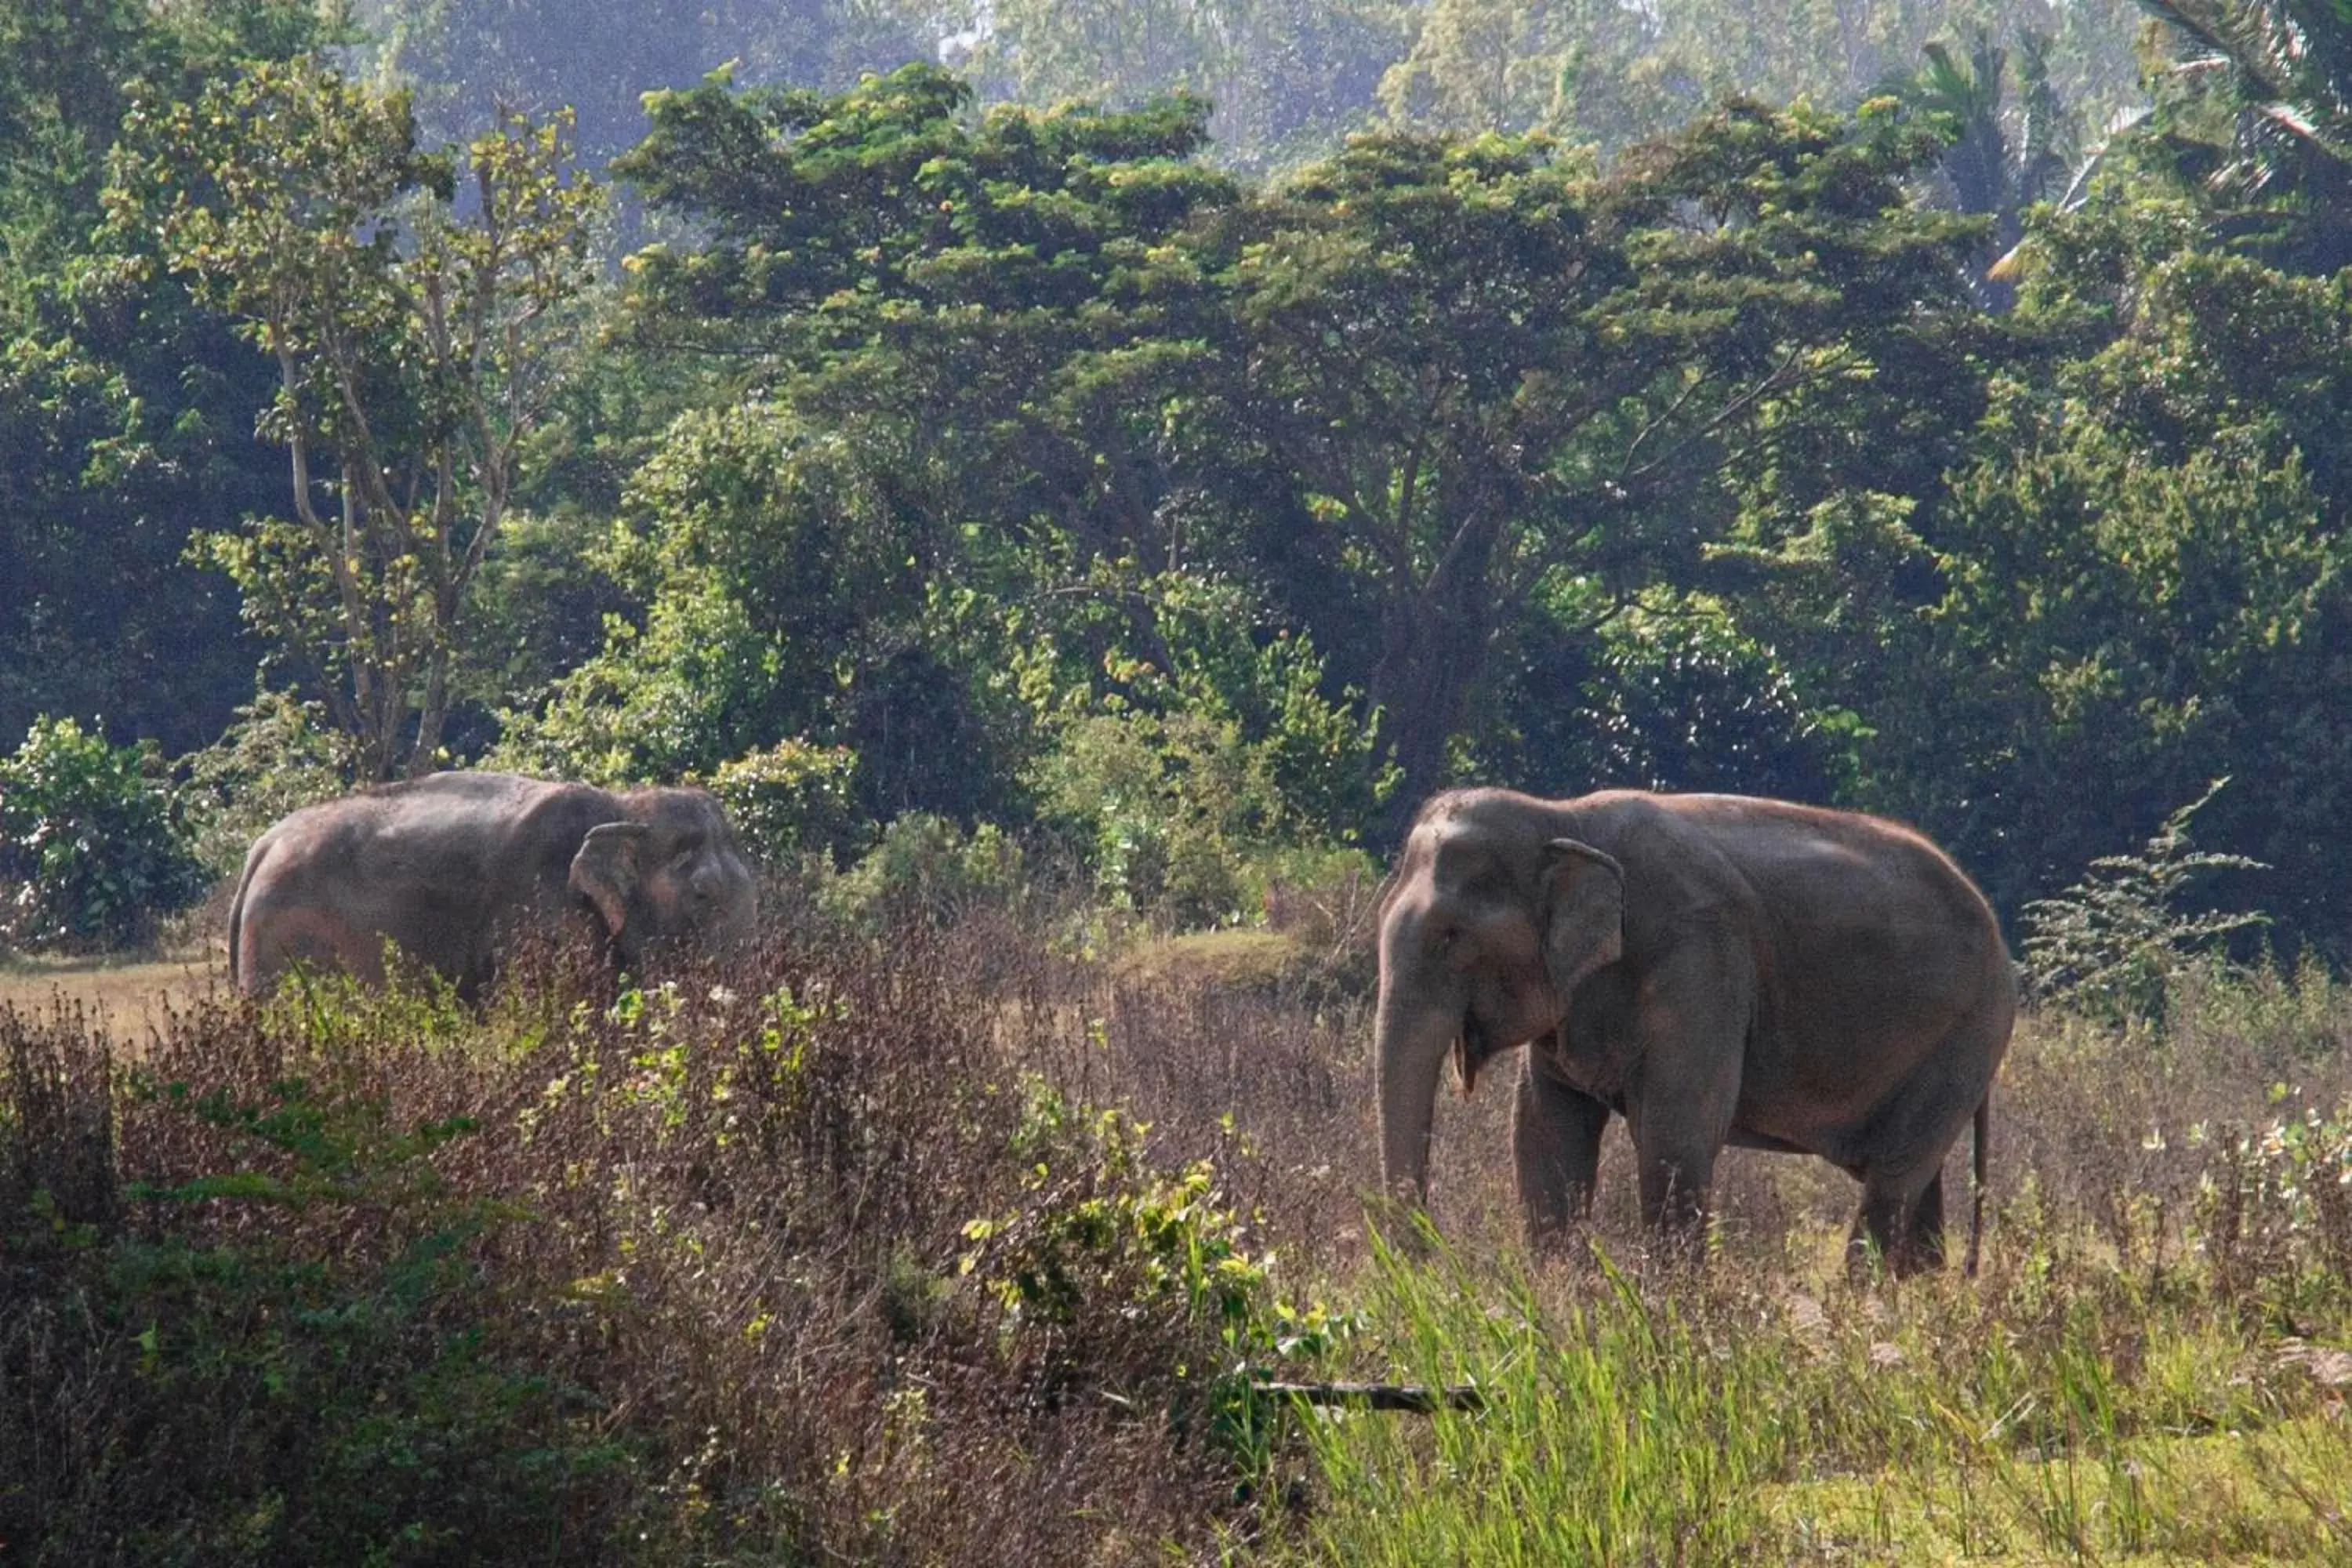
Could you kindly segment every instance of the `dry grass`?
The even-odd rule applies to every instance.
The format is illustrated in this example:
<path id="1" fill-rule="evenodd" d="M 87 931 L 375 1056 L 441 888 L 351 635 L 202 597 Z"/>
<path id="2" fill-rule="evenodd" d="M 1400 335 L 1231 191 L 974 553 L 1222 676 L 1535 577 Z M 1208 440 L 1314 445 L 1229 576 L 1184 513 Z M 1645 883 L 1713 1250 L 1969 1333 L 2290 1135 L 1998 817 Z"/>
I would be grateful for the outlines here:
<path id="1" fill-rule="evenodd" d="M 133 960 L 12 958 L 0 962 L 0 1005 L 24 1011 L 44 1011 L 57 1005 L 83 1007 L 118 1039 L 133 1043 L 165 1026 L 173 1009 L 184 1009 L 227 983 L 218 954 L 200 948 L 184 950 L 167 957 Z"/>
<path id="2" fill-rule="evenodd" d="M 39 1458 L 0 1479 L 0 1537 L 71 1561 L 1096 1561 L 1106 1534 L 1197 1549 L 1249 1523 L 1230 1451 L 1209 1439 L 1220 1335 L 1150 1245 L 1043 1231 L 976 1245 L 966 1225 L 986 1215 L 1160 1212 L 1152 1174 L 1113 1158 L 1087 1117 L 1058 1112 L 999 1055 L 986 988 L 1041 1018 L 1072 1016 L 1049 963 L 999 973 L 1001 942 L 949 944 L 919 931 L 808 950 L 782 936 L 765 969 L 618 996 L 593 973 L 524 974 L 487 1019 L 437 1000 L 294 989 L 267 1007 L 219 997 L 172 1013 L 131 1068 L 92 1013 L 68 1002 L 0 1019 L 0 1447 Z M 1026 1300 L 1003 1286 L 1042 1258 L 1069 1275 L 1068 1299 Z M 1219 1234 L 1207 1214 L 1173 1221 L 1186 1246 Z M 1091 1049 L 1083 1035 L 1037 1042 L 1041 1054 Z"/>
<path id="3" fill-rule="evenodd" d="M 2317 973 L 2189 986 L 2155 1033 L 2029 1019 L 2003 1074 L 1985 1274 L 1882 1289 L 1843 1272 L 1853 1184 L 1821 1163 L 1735 1151 L 1721 1168 L 1715 1262 L 1696 1277 L 1643 1266 L 1622 1131 L 1606 1149 L 1594 1258 L 1530 1268 L 1517 1253 L 1502 1079 L 1439 1109 L 1433 1215 L 1449 1244 L 1410 1258 L 1381 1251 L 1363 1206 L 1376 1172 L 1366 1004 L 1360 989 L 1235 943 L 1108 967 L 1060 959 L 1034 933 L 979 912 L 948 932 L 779 930 L 760 969 L 620 999 L 593 972 L 535 970 L 484 1018 L 428 1000 L 293 994 L 268 1009 L 202 994 L 195 966 L 13 972 L 0 1016 L 0 1442 L 43 1458 L 0 1485 L 0 1536 L 79 1561 L 458 1560 L 1113 1563 L 1270 1555 L 1346 1561 L 2323 1561 L 2347 1548 L 2352 1224 L 2338 1187 L 2282 1184 L 2295 1158 L 2279 1129 L 2324 1126 L 2352 1087 L 2352 994 Z M 1323 1373 L 1479 1380 L 1495 1394 L 1486 1415 L 1298 1426 L 1236 1393 L 1235 1368 L 1276 1365 L 1288 1342 Z"/>

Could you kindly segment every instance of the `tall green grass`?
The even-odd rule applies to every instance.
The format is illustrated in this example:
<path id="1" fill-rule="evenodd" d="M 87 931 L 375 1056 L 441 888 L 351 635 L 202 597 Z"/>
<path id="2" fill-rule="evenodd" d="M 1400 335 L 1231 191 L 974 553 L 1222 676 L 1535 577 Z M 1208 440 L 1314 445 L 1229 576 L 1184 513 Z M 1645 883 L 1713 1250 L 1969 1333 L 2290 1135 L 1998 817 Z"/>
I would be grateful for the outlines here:
<path id="1" fill-rule="evenodd" d="M 1480 1388 L 1485 1405 L 1426 1420 L 1350 1413 L 1309 1423 L 1318 1504 L 1286 1553 L 1332 1563 L 2332 1562 L 2352 1560 L 2352 1011 L 2343 987 L 2309 971 L 2203 978 L 2178 997 L 2160 1031 L 2045 1016 L 2022 1031 L 2001 1100 L 2000 1190 L 1985 1273 L 1895 1282 L 1845 1274 L 1834 1243 L 1842 1190 L 1820 1196 L 1801 1165 L 1748 1164 L 1724 1197 L 1732 1213 L 1787 1215 L 1783 1235 L 1727 1225 L 1703 1269 L 1651 1265 L 1639 1233 L 1604 1210 L 1586 1256 L 1543 1266 L 1475 1238 L 1373 1247 L 1360 1279 L 1359 1369 Z M 1794 1200 L 1738 1187 L 1789 1185 Z"/>
<path id="2" fill-rule="evenodd" d="M 2203 1283 L 2175 1279 L 2151 1292 L 2111 1263 L 2052 1247 L 1983 1283 L 1827 1284 L 1628 1273 L 1605 1254 L 1557 1272 L 1380 1250 L 1364 1310 L 1372 1356 L 1417 1380 L 1476 1386 L 1485 1405 L 1421 1421 L 1349 1412 L 1308 1424 L 1322 1500 L 1293 1556 L 1349 1563 L 1612 1563 L 1955 1560 L 1981 1554 L 2033 1561 L 2210 1560 L 2339 1561 L 2351 1547 L 2352 1437 L 2332 1368 L 2315 1375 L 2309 1346 L 2232 1310 Z"/>
<path id="3" fill-rule="evenodd" d="M 1312 1424 L 1312 1446 L 1330 1500 L 1313 1529 L 1316 1548 L 1334 1560 L 1361 1563 L 1643 1562 L 1724 1557 L 1758 1533 L 1759 1484 L 1783 1472 L 1790 1447 L 1771 1391 L 1782 1377 L 1779 1342 L 1717 1339 L 1699 1331 L 1671 1297 L 1654 1298 L 1603 1259 L 1591 1289 L 1561 1302 L 1520 1268 L 1477 1269 L 1452 1252 L 1418 1263 L 1383 1246 L 1375 1252 L 1367 1311 L 1396 1368 L 1421 1382 L 1476 1387 L 1484 1408 L 1437 1414 L 1424 1426 L 1385 1415 L 1339 1414 Z"/>

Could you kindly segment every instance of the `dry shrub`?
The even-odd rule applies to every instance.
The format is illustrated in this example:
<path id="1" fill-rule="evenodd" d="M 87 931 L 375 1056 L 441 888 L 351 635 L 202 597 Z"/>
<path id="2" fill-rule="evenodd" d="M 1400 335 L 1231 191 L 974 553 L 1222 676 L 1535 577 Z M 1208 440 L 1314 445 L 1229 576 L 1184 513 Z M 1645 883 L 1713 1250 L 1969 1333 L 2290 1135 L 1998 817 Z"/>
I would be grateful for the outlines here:
<path id="1" fill-rule="evenodd" d="M 2176 990 L 2163 1026 L 2121 1028 L 2058 1012 L 2034 1015 L 2021 1027 L 1999 1092 L 1999 1162 L 2007 1192 L 2025 1194 L 2059 1227 L 2080 1227 L 2099 1239 L 2108 1258 L 2141 1269 L 2214 1268 L 2224 1286 L 2322 1266 L 2340 1249 L 2328 1230 L 2334 1190 L 2292 1226 L 2244 1213 L 2298 1156 L 2293 1128 L 2326 1119 L 2352 1095 L 2352 994 L 2315 968 L 2302 973 L 2200 972 Z"/>
<path id="2" fill-rule="evenodd" d="M 1072 1046 L 1023 1032 L 1075 1014 L 1053 964 L 917 926 L 879 940 L 777 933 L 756 969 L 627 990 L 559 953 L 522 963 L 486 1018 L 428 993 L 378 997 L 333 984 L 290 988 L 268 1005 L 215 1000 L 176 1016 L 126 1072 L 88 1019 L 0 1014 L 0 1229 L 9 1261 L 0 1296 L 0 1449 L 44 1457 L 0 1481 L 0 1539 L 80 1561 L 645 1561 L 1095 1562 L 1201 1552 L 1256 1522 L 1246 1461 L 1213 1428 L 1232 1335 L 1124 1232 L 1078 1247 L 1081 1290 L 1052 1315 L 1001 1289 L 1005 1250 L 966 1234 L 976 1216 L 1055 1215 L 1106 1194 L 1159 1229 L 1157 1246 L 1236 1258 L 1244 1312 L 1264 1294 L 1221 1205 L 1155 1210 L 1156 1167 L 1108 1154 L 1085 1116 L 1040 1117 L 1053 1097 L 1024 1075 Z"/>

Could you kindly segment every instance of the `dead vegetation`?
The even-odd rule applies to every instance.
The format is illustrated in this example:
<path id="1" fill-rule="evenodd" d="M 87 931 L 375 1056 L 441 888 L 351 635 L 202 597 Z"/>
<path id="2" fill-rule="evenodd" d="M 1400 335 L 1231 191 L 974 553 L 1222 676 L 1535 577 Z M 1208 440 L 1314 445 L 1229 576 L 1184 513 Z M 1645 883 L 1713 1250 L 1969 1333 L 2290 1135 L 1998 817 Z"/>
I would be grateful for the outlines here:
<path id="1" fill-rule="evenodd" d="M 173 995 L 150 1029 L 62 996 L 0 1005 L 0 1539 L 52 1562 L 1129 1562 L 1259 1554 L 1360 1557 L 1380 1542 L 1479 1554 L 1480 1487 L 1560 1488 L 1551 1507 L 1592 1511 L 1607 1472 L 1663 1511 L 1604 1516 L 1646 1555 L 1800 1559 L 1928 1550 L 1900 1517 L 1862 1523 L 1837 1479 L 1877 1475 L 1927 1518 L 1955 1518 L 1954 1480 L 2015 1491 L 2056 1458 L 2160 1467 L 2153 1444 L 2207 1433 L 2338 1431 L 2352 1257 L 2341 1110 L 2352 1084 L 2352 999 L 2320 973 L 2211 980 L 2184 991 L 2160 1032 L 2031 1020 L 2000 1087 L 1988 1270 L 1887 1294 L 1844 1285 L 1836 1265 L 1853 1187 L 1818 1162 L 1739 1153 L 1726 1171 L 1714 1268 L 1696 1280 L 1643 1273 L 1621 1135 L 1610 1142 L 1592 1259 L 1528 1273 L 1517 1263 L 1500 1093 L 1447 1103 L 1437 1131 L 1434 1218 L 1451 1246 L 1419 1262 L 1389 1255 L 1366 1215 L 1375 1169 L 1365 996 L 1316 970 L 1245 985 L 1164 961 L 1121 967 L 1058 955 L 1055 935 L 980 910 L 876 937 L 810 923 L 777 929 L 758 967 L 635 991 L 558 955 L 534 959 L 484 1016 L 441 997 L 296 987 L 270 1004 Z M 1677 1430 L 1725 1416 L 1705 1384 L 1676 1383 L 1675 1356 L 1695 1357 L 1753 1414 L 1737 1472 L 1672 1480 L 1634 1446 L 1561 1457 L 1599 1389 Z M 1308 1426 L 1251 1384 L 1266 1374 L 1481 1384 L 1486 1412 Z M 2233 1541 L 2252 1546 L 2313 1525 L 2305 1466 L 2281 1459 L 2270 1491 L 2239 1476 Z M 2145 1540 L 2191 1542 L 2188 1514 L 2148 1482 Z M 1416 1535 L 1391 1488 L 1408 1475 L 1452 1515 Z M 2013 1506 L 1985 1504 L 1977 1530 L 2047 1542 Z M 2109 1552 L 2121 1514 L 2104 1503 L 2075 1555 Z"/>

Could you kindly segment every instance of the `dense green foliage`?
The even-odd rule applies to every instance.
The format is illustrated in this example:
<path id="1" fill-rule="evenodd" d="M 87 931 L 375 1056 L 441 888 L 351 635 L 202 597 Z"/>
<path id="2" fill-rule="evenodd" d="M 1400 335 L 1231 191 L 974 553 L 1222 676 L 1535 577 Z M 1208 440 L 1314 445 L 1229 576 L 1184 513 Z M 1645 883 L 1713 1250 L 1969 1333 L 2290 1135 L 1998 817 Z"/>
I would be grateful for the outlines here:
<path id="1" fill-rule="evenodd" d="M 0 946 L 88 951 L 131 945 L 150 933 L 154 917 L 201 898 L 208 881 L 186 841 L 169 780 L 163 777 L 153 745 L 118 748 L 68 719 L 37 721 L 19 749 L 0 762 Z"/>
<path id="2" fill-rule="evenodd" d="M 1948 843 L 2011 919 L 2148 836 L 2223 774 L 2200 841 L 2268 868 L 2211 879 L 2210 896 L 2269 913 L 2268 941 L 2343 957 L 2352 921 L 2347 573 L 2352 318 L 2341 231 L 2347 24 L 2302 4 L 2154 5 L 2136 83 L 2124 15 L 2091 7 L 1549 7 L 1476 0 L 1412 5 L 813 5 L 779 13 L 364 5 L 334 68 L 312 11 L 255 0 L 165 7 L 18 0 L 0 23 L 38 68 L 5 87 L 0 189 L 0 726 L 66 712 L 194 761 L 212 866 L 273 807 L 344 782 L 480 760 L 608 782 L 698 776 L 729 792 L 769 859 L 857 864 L 902 815 L 1017 847 L 1032 875 L 1080 871 L 1114 902 L 1187 925 L 1253 919 L 1287 856 L 1386 844 L 1429 790 L 1467 779 L 1566 794 L 1605 784 L 1740 790 L 1884 809 Z M 562 131 L 567 103 L 625 200 L 615 231 Z"/>
<path id="3" fill-rule="evenodd" d="M 272 369 L 233 342 L 224 321 L 194 307 L 179 288 L 140 286 L 94 237 L 108 161 L 136 83 L 184 100 L 257 58 L 278 58 L 320 41 L 315 7 L 285 0 L 216 0 L 157 8 L 140 0 L 10 0 L 0 7 L 0 56 L 11 63 L 0 88 L 0 735 L 13 745 L 38 713 L 104 714 L 118 740 L 152 736 L 175 754 L 207 743 L 252 690 L 256 649 L 239 635 L 236 596 L 226 580 L 181 558 L 194 529 L 228 527 L 283 498 L 285 458 L 253 437 L 256 416 L 269 395 Z"/>

